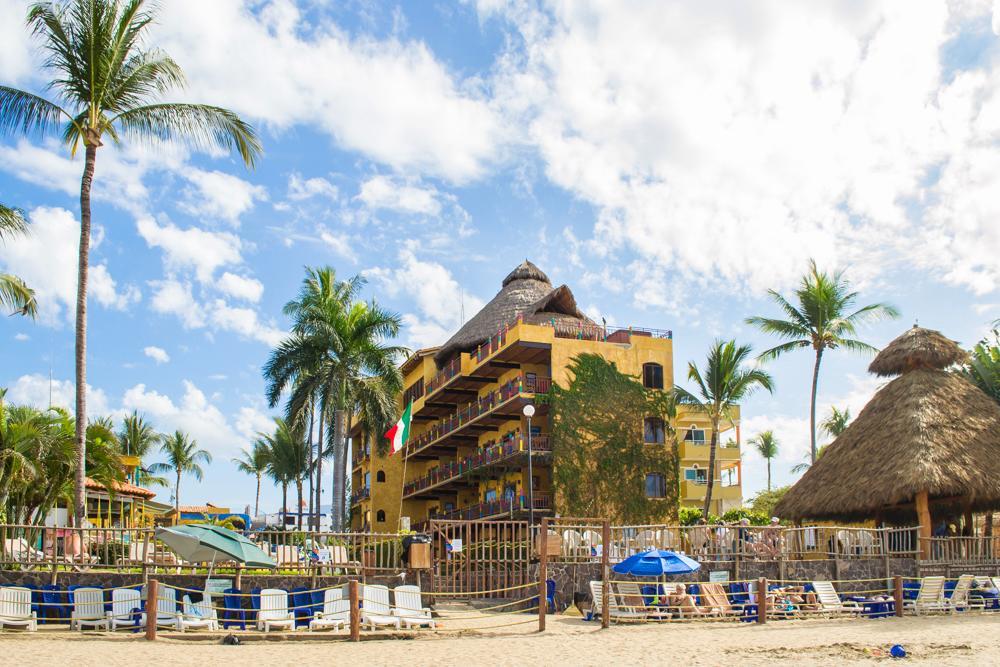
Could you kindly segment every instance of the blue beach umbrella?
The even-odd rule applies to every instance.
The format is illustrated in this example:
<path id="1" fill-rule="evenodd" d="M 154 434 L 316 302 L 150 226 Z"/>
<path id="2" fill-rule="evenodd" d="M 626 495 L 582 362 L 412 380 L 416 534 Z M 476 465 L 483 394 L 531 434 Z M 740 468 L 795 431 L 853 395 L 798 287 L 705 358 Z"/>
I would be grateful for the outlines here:
<path id="1" fill-rule="evenodd" d="M 699 570 L 701 566 L 697 561 L 672 551 L 660 550 L 651 550 L 646 552 L 632 555 L 611 568 L 615 573 L 630 575 L 638 577 L 663 577 L 668 575 L 685 574 Z"/>

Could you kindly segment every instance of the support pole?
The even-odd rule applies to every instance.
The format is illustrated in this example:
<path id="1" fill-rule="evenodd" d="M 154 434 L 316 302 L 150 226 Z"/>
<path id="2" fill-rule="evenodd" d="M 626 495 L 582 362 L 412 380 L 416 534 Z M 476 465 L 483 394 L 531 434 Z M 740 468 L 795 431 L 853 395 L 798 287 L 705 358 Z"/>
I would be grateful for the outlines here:
<path id="1" fill-rule="evenodd" d="M 611 529 L 609 520 L 604 520 L 602 526 L 602 588 L 601 621 L 602 628 L 608 628 L 610 625 L 610 602 L 609 598 L 610 590 L 610 559 Z"/>
<path id="2" fill-rule="evenodd" d="M 916 494 L 915 501 L 915 506 L 919 524 L 920 555 L 923 560 L 929 560 L 931 556 L 931 536 L 932 532 L 931 519 L 929 508 L 929 500 L 927 491 L 921 491 Z"/>
<path id="3" fill-rule="evenodd" d="M 147 587 L 146 614 L 146 622 L 145 637 L 147 641 L 152 641 L 156 640 L 157 621 L 158 611 L 158 595 L 159 581 L 154 578 L 149 580 Z"/>
<path id="4" fill-rule="evenodd" d="M 359 599 L 358 580 L 351 580 L 349 583 L 350 625 L 350 639 L 355 642 L 360 641 L 360 618 Z"/>
<path id="5" fill-rule="evenodd" d="M 762 624 L 766 623 L 767 611 L 767 578 L 759 578 L 757 588 L 757 604 L 758 608 L 757 623 Z"/>
<path id="6" fill-rule="evenodd" d="M 544 632 L 546 625 L 547 597 L 547 549 L 548 527 L 548 517 L 544 517 L 541 521 L 539 539 L 538 541 L 540 554 L 539 555 L 538 608 L 538 632 Z"/>
<path id="7" fill-rule="evenodd" d="M 904 604 L 903 595 L 903 577 L 898 575 L 893 577 L 894 585 L 894 590 L 893 595 L 894 599 L 895 613 L 896 617 L 902 617 Z"/>

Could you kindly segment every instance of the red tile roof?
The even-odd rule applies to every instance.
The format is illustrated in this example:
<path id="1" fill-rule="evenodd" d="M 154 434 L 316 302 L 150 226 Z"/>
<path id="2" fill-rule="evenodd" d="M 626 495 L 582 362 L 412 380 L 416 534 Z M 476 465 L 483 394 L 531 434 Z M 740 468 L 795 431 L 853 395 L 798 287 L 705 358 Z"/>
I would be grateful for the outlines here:
<path id="1" fill-rule="evenodd" d="M 127 482 L 117 482 L 113 484 L 114 493 L 149 499 L 154 497 L 157 493 Z M 88 477 L 85 480 L 86 487 L 90 489 L 101 490 L 107 490 L 104 485 Z"/>

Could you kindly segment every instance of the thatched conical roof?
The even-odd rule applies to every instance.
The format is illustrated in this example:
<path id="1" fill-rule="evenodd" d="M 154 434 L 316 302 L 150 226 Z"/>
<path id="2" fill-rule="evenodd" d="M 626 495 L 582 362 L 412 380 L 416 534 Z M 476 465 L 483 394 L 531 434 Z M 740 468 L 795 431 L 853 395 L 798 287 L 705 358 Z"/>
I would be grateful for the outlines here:
<path id="1" fill-rule="evenodd" d="M 826 448 L 823 455 L 786 494 L 774 511 L 781 517 L 791 519 L 863 520 L 879 517 L 892 522 L 913 522 L 916 516 L 911 503 L 918 492 L 926 490 L 939 511 L 982 511 L 1000 508 L 1000 475 L 997 467 L 1000 460 L 1000 405 L 972 384 L 956 374 L 930 367 L 907 371 L 880 389 L 846 430 Z"/>
<path id="2" fill-rule="evenodd" d="M 441 365 L 457 353 L 470 351 L 509 324 L 515 321 L 519 314 L 528 322 L 554 321 L 560 324 L 595 324 L 579 310 L 572 293 L 566 285 L 553 288 L 546 274 L 527 259 L 507 275 L 498 294 L 458 330 L 441 348 L 434 358 Z"/>
<path id="3" fill-rule="evenodd" d="M 945 369 L 954 364 L 964 361 L 968 355 L 957 344 L 937 331 L 914 326 L 887 345 L 876 357 L 869 366 L 869 371 L 880 376 L 887 377 L 899 375 L 908 371 L 921 368 L 936 369 Z"/>

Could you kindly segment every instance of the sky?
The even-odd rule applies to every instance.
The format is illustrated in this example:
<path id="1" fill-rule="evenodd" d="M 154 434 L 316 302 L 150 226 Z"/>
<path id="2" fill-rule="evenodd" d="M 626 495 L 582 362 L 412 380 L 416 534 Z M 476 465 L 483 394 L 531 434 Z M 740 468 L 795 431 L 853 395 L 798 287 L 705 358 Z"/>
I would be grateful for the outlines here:
<path id="1" fill-rule="evenodd" d="M 397 3 L 305 0 L 169 0 L 148 37 L 182 66 L 189 84 L 164 99 L 203 102 L 232 108 L 259 129 L 265 155 L 251 172 L 230 154 L 159 144 L 108 145 L 98 152 L 94 192 L 88 351 L 91 414 L 143 413 L 161 432 L 184 430 L 215 457 L 202 482 L 185 479 L 181 501 L 242 508 L 253 501 L 254 482 L 229 463 L 277 413 L 264 402 L 261 365 L 289 327 L 281 307 L 296 294 L 306 266 L 332 265 L 340 276 L 367 276 L 366 294 L 403 316 L 402 342 L 413 348 L 441 343 L 498 290 L 503 277 L 526 257 L 573 290 L 585 312 L 614 324 L 669 329 L 674 333 L 675 381 L 685 384 L 688 361 L 701 363 L 713 338 L 734 338 L 761 351 L 775 342 L 743 323 L 749 315 L 778 315 L 766 291 L 791 291 L 813 257 L 823 269 L 843 269 L 864 302 L 890 301 L 903 318 L 865 328 L 860 337 L 880 348 L 914 323 L 937 329 L 968 347 L 986 334 L 1000 307 L 1000 1 L 691 2 L 482 0 Z M 27 210 L 33 234 L 0 246 L 0 270 L 19 274 L 37 291 L 39 319 L 0 318 L 0 383 L 16 403 L 72 405 L 74 318 L 81 162 L 55 139 L 0 136 L 0 201 Z M 776 485 L 794 481 L 790 468 L 807 456 L 811 356 L 806 350 L 768 364 L 777 390 L 754 396 L 743 405 L 743 439 L 770 427 L 781 444 L 772 468 Z M 0 0 L 0 83 L 45 93 L 43 57 L 23 26 L 27 2 Z M 819 415 L 838 405 L 857 413 L 881 383 L 865 371 L 870 359 L 837 350 L 824 359 L 819 392 Z M 766 485 L 763 460 L 744 448 L 744 496 Z M 265 483 L 262 506 L 276 510 L 281 492 Z"/>

